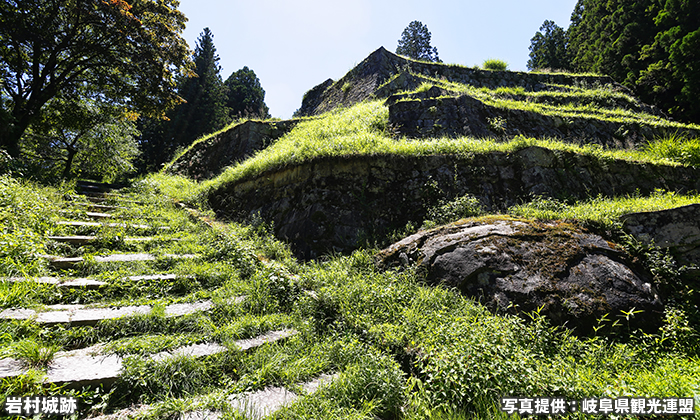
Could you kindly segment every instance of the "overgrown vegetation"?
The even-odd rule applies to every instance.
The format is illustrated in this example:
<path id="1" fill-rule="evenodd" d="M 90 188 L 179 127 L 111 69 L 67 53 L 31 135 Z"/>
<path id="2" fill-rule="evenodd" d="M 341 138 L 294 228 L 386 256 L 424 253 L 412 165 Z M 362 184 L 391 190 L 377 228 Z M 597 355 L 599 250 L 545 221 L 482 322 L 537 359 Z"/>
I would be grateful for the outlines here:
<path id="1" fill-rule="evenodd" d="M 499 215 L 490 214 L 475 196 L 437 197 L 427 212 L 424 229 L 471 217 L 564 220 L 604 234 L 652 274 L 662 293 L 669 297 L 663 326 L 652 332 L 631 331 L 619 314 L 602 317 L 590 335 L 576 335 L 563 327 L 554 327 L 538 311 L 517 316 L 490 313 L 483 305 L 448 287 L 424 285 L 414 271 L 378 271 L 372 249 L 359 249 L 351 255 L 330 255 L 310 263 L 295 260 L 289 246 L 273 238 L 273 227 L 261 221 L 249 224 L 215 222 L 206 200 L 208 191 L 224 184 L 253 178 L 270 171 L 328 156 L 421 155 L 447 154 L 466 156 L 492 152 L 512 153 L 531 146 L 578 153 L 603 161 L 621 159 L 642 164 L 698 165 L 697 140 L 679 134 L 655 140 L 639 150 L 609 150 L 593 145 L 579 146 L 555 140 L 519 137 L 506 141 L 470 138 L 396 139 L 388 131 L 388 110 L 380 101 L 370 101 L 300 122 L 292 131 L 253 157 L 233 166 L 215 180 L 199 183 L 186 178 L 158 173 L 136 180 L 120 197 L 108 196 L 106 203 L 117 206 L 111 214 L 126 224 L 77 227 L 56 224 L 58 220 L 86 218 L 88 201 L 76 195 L 71 184 L 48 189 L 7 176 L 0 177 L 0 309 L 23 307 L 45 312 L 46 305 L 151 306 L 147 313 L 101 321 L 94 326 L 44 325 L 32 321 L 0 320 L 0 357 L 18 359 L 33 370 L 2 382 L 0 396 L 70 394 L 82 400 L 80 416 L 111 412 L 137 403 L 150 404 L 138 418 L 165 419 L 196 410 L 222 410 L 224 418 L 243 418 L 226 407 L 231 396 L 281 385 L 303 396 L 272 418 L 405 419 L 454 419 L 507 418 L 498 402 L 502 396 L 560 396 L 568 399 L 627 396 L 695 397 L 700 393 L 700 317 L 694 283 L 681 281 L 684 271 L 666 252 L 621 235 L 619 216 L 628 212 L 664 209 L 700 202 L 698 192 L 683 194 L 664 191 L 613 198 L 594 197 L 577 201 L 535 196 Z M 423 92 L 435 85 L 454 92 L 466 92 L 492 105 L 520 107 L 563 117 L 576 115 L 687 127 L 638 112 L 639 103 L 625 93 L 602 86 L 554 86 L 534 93 L 517 88 L 478 89 L 424 76 Z M 124 372 L 113 388 L 89 387 L 78 390 L 44 384 L 42 375 L 59 353 L 100 344 L 106 354 L 124 357 Z M 87 277 L 107 283 L 96 290 L 67 288 L 31 281 L 39 275 L 60 275 L 64 278 Z M 282 328 L 299 332 L 286 340 L 246 351 L 238 349 L 235 342 Z M 225 351 L 205 357 L 180 356 L 156 360 L 154 356 L 189 345 L 222 345 Z M 156 260 L 125 263 L 99 263 L 94 257 L 116 253 L 152 253 Z M 70 270 L 51 269 L 41 254 L 84 257 L 84 262 Z M 167 316 L 168 304 L 211 301 L 211 308 L 182 316 Z M 95 240 L 81 247 L 47 239 L 49 235 L 92 234 Z M 308 396 L 299 385 L 323 374 L 335 375 L 330 384 Z M 177 254 L 196 254 L 192 259 L 172 258 Z M 176 202 L 197 209 L 191 215 Z M 29 281 L 11 281 L 6 277 L 21 277 Z M 135 236 L 148 236 L 147 240 L 132 241 Z"/>
<path id="2" fill-rule="evenodd" d="M 697 394 L 700 368 L 697 314 L 680 301 L 669 307 L 665 324 L 654 334 L 638 334 L 613 321 L 601 318 L 597 334 L 581 337 L 549 324 L 546 318 L 536 313 L 523 318 L 493 314 L 455 290 L 421 285 L 412 272 L 376 271 L 371 250 L 302 264 L 292 258 L 288 248 L 271 237 L 266 227 L 229 224 L 211 228 L 196 223 L 167 199 L 197 200 L 197 186 L 190 181 L 160 174 L 147 177 L 132 187 L 132 198 L 145 204 L 121 212 L 132 220 L 178 227 L 178 241 L 169 241 L 165 236 L 154 245 L 140 244 L 132 249 L 174 253 L 192 252 L 203 256 L 196 261 L 141 263 L 129 268 L 104 267 L 97 264 L 80 269 L 110 284 L 99 291 L 61 290 L 49 285 L 39 293 L 27 293 L 28 283 L 3 283 L 2 297 L 22 289 L 23 301 L 3 302 L 3 307 L 92 301 L 104 305 L 152 304 L 157 308 L 150 314 L 101 322 L 95 327 L 45 327 L 25 321 L 2 321 L 0 335 L 5 357 L 19 357 L 34 367 L 45 369 L 56 352 L 104 343 L 109 351 L 127 358 L 124 374 L 111 393 L 96 387 L 75 391 L 55 388 L 53 392 L 74 394 L 94 410 L 113 410 L 138 401 L 152 405 L 141 417 L 155 419 L 200 409 L 221 409 L 229 394 L 262 389 L 268 386 L 293 386 L 324 373 L 340 373 L 330 385 L 276 413 L 273 418 L 402 418 L 407 419 L 504 417 L 498 402 L 501 395 L 555 395 L 575 399 L 594 396 L 653 395 L 686 397 Z M 510 209 L 518 217 L 568 219 L 613 226 L 616 216 L 627 211 L 672 207 L 700 201 L 700 196 L 659 192 L 651 196 L 569 203 L 540 199 Z M 155 362 L 148 355 L 196 343 L 216 342 L 229 347 L 233 341 L 279 328 L 295 328 L 300 334 L 283 342 L 246 353 L 235 350 L 204 358 L 181 357 Z M 68 205 L 55 190 L 41 189 L 6 178 L 4 196 L 37 208 L 36 215 Z M 430 214 L 433 225 L 484 213 L 476 199 L 466 196 L 438 205 Z M 2 395 L 28 395 L 48 393 L 48 388 L 30 375 L 3 381 Z M 208 299 L 216 303 L 213 310 L 176 318 L 164 317 L 163 308 L 169 303 Z M 23 225 L 36 234 L 52 230 L 23 212 L 5 213 L 4 225 Z M 128 274 L 161 272 L 178 272 L 176 280 L 125 281 Z M 304 131 L 305 135 L 315 134 L 319 143 L 334 130 L 341 139 L 346 132 L 327 121 L 319 131 Z M 235 296 L 247 296 L 237 304 L 226 303 Z M 382 136 L 379 126 L 365 136 Z M 3 259 L 12 260 L 19 254 L 3 254 Z M 379 124 L 370 117 L 364 124 Z M 239 415 L 227 412 L 230 419 Z"/>
<path id="3" fill-rule="evenodd" d="M 498 59 L 488 59 L 483 62 L 482 66 L 485 70 L 500 71 L 504 71 L 508 69 L 508 65 L 505 61 Z"/>

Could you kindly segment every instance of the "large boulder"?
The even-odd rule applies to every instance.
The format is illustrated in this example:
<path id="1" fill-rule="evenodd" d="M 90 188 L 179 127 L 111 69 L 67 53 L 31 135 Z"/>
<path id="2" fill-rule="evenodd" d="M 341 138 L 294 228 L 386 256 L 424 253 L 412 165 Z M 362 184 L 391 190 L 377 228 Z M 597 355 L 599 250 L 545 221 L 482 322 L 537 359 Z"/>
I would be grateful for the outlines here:
<path id="1" fill-rule="evenodd" d="M 417 266 L 419 273 L 428 284 L 444 284 L 458 289 L 464 294 L 480 301 L 492 310 L 499 312 L 528 312 L 538 310 L 556 324 L 574 328 L 581 333 L 589 332 L 606 313 L 611 320 L 624 319 L 624 325 L 628 326 L 627 313 L 636 312 L 629 320 L 629 327 L 651 329 L 658 326 L 663 315 L 663 305 L 651 284 L 649 275 L 626 261 L 625 254 L 601 237 L 584 231 L 573 225 L 560 222 L 545 223 L 501 218 L 482 221 L 467 221 L 428 231 L 422 231 L 394 244 L 378 254 L 378 265 L 383 268 Z"/>

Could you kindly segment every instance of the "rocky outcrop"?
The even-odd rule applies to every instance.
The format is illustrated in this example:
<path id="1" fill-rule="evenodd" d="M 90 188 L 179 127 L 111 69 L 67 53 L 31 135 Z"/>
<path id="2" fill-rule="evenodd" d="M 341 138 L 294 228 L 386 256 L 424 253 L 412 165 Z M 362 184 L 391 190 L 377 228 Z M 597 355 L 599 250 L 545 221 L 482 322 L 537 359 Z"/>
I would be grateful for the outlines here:
<path id="1" fill-rule="evenodd" d="M 653 244 L 663 249 L 668 249 L 675 257 L 679 263 L 692 267 L 692 272 L 700 279 L 700 204 L 691 205 L 668 210 L 636 213 L 626 215 L 622 218 L 626 230 L 645 244 Z"/>
<path id="2" fill-rule="evenodd" d="M 229 129 L 198 143 L 193 144 L 191 148 L 169 165 L 166 169 L 168 173 L 184 175 L 196 180 L 209 179 L 221 173 L 225 167 L 232 165 L 249 157 L 259 150 L 266 148 L 274 141 L 288 132 L 297 124 L 300 120 L 290 120 L 288 121 L 274 121 L 270 122 L 248 121 L 234 126 Z"/>
<path id="3" fill-rule="evenodd" d="M 396 55 L 381 47 L 335 83 L 330 79 L 312 89 L 304 95 L 301 108 L 297 112 L 297 116 L 308 116 L 317 115 L 339 107 L 347 107 L 370 98 L 385 98 L 402 90 L 415 88 L 420 85 L 414 75 L 422 75 L 435 78 L 440 78 L 477 87 L 486 87 L 491 88 L 520 86 L 530 91 L 543 90 L 547 84 L 574 85 L 586 86 L 614 84 L 613 80 L 606 76 L 576 76 L 561 74 L 550 74 L 483 70 L 439 63 L 419 62 Z"/>
<path id="4" fill-rule="evenodd" d="M 395 135 L 413 138 L 449 136 L 498 137 L 511 138 L 518 135 L 542 138 L 557 138 L 567 142 L 580 144 L 589 143 L 598 144 L 610 148 L 633 148 L 654 138 L 676 134 L 700 137 L 700 131 L 687 127 L 682 129 L 672 125 L 663 125 L 653 121 L 629 122 L 601 119 L 593 115 L 562 117 L 517 109 L 498 108 L 487 104 L 469 95 L 447 96 L 452 94 L 436 87 L 419 95 L 410 95 L 407 100 L 405 95 L 392 96 L 386 101 L 389 105 L 389 123 Z"/>
<path id="5" fill-rule="evenodd" d="M 443 199 L 448 200 L 467 194 L 477 197 L 485 209 L 497 211 L 529 199 L 533 195 L 585 199 L 591 196 L 614 196 L 637 193 L 648 194 L 657 189 L 682 192 L 700 189 L 700 169 L 628 162 L 535 147 L 528 147 L 512 153 L 497 152 L 467 155 L 398 156 L 392 155 L 323 157 L 295 166 L 270 170 L 254 178 L 222 185 L 208 194 L 209 203 L 219 216 L 237 220 L 259 217 L 273 223 L 275 236 L 291 243 L 296 256 L 305 259 L 316 258 L 329 252 L 349 252 L 359 247 L 366 240 L 380 239 L 393 230 L 404 228 L 409 221 L 420 226 L 429 208 Z"/>
<path id="6" fill-rule="evenodd" d="M 622 318 L 632 328 L 640 327 L 651 329 L 658 326 L 663 314 L 663 305 L 649 282 L 650 276 L 627 263 L 624 254 L 600 236 L 585 232 L 574 226 L 561 223 L 538 223 L 529 221 L 492 219 L 485 221 L 470 221 L 429 231 L 422 231 L 396 243 L 378 254 L 378 265 L 383 268 L 416 266 L 422 278 L 430 284 L 442 284 L 459 289 L 462 293 L 480 301 L 492 310 L 500 312 L 529 312 L 538 310 L 556 324 L 574 328 L 581 332 L 588 332 L 605 313 L 613 320 Z M 627 315 L 633 312 L 634 316 L 627 319 Z"/>

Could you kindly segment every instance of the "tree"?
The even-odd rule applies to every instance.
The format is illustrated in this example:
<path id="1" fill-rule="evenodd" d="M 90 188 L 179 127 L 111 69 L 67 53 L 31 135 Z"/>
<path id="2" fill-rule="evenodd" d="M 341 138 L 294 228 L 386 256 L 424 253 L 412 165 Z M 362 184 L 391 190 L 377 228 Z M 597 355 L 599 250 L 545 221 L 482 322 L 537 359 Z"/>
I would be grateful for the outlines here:
<path id="1" fill-rule="evenodd" d="M 226 89 L 220 74 L 219 57 L 213 42 L 213 35 L 209 28 L 205 28 L 198 39 L 193 58 L 195 65 L 195 76 L 184 79 L 178 92 L 186 102 L 175 108 L 172 127 L 173 143 L 176 147 L 188 145 L 204 134 L 214 132 L 225 126 L 229 120 L 226 108 Z"/>
<path id="2" fill-rule="evenodd" d="M 632 2 L 621 0 L 579 0 L 572 16 L 572 22 L 568 30 L 570 54 L 573 66 L 578 70 L 595 72 L 608 75 L 617 81 L 632 87 L 639 71 L 646 66 L 639 57 L 643 46 L 653 40 L 655 33 L 652 16 L 656 0 L 644 0 Z"/>
<path id="3" fill-rule="evenodd" d="M 603 73 L 633 89 L 643 101 L 655 104 L 674 117 L 690 122 L 700 122 L 700 107 L 697 103 L 697 98 L 700 94 L 700 22 L 697 18 L 700 13 L 700 2 L 684 0 L 644 0 L 633 2 L 618 0 L 579 0 L 574 11 L 569 32 L 570 41 L 569 46 L 574 68 L 578 70 Z"/>
<path id="4" fill-rule="evenodd" d="M 20 139 L 29 126 L 40 118 L 44 106 L 58 95 L 84 90 L 92 97 L 101 96 L 116 105 L 148 115 L 163 115 L 164 110 L 180 101 L 176 93 L 176 73 L 188 71 L 189 53 L 186 41 L 180 36 L 187 18 L 177 9 L 177 0 L 58 0 L 3 0 L 0 4 L 0 117 L 0 145 L 13 156 L 18 156 Z"/>
<path id="5" fill-rule="evenodd" d="M 700 95 L 700 21 L 696 18 L 700 13 L 700 2 L 694 1 L 667 0 L 653 19 L 657 32 L 653 41 L 642 49 L 641 56 L 648 65 L 640 73 L 635 85 L 645 98 L 655 103 L 663 104 L 670 114 L 687 121 L 700 122 L 700 106 L 697 100 Z"/>
<path id="6" fill-rule="evenodd" d="M 556 25 L 554 21 L 545 20 L 539 30 L 531 40 L 529 59 L 527 65 L 529 70 L 548 68 L 555 69 L 569 70 L 571 66 L 568 56 L 567 45 L 568 44 L 566 31 L 562 28 Z"/>
<path id="7" fill-rule="evenodd" d="M 134 169 L 133 162 L 139 151 L 135 138 L 138 133 L 135 127 L 134 115 L 127 113 L 109 103 L 99 100 L 54 98 L 45 107 L 40 120 L 36 121 L 26 130 L 21 143 L 22 156 L 29 164 L 35 177 L 47 180 L 59 178 L 67 179 L 81 175 L 99 179 L 111 180 Z"/>
<path id="8" fill-rule="evenodd" d="M 396 53 L 402 55 L 415 59 L 436 62 L 440 62 L 438 55 L 437 48 L 431 47 L 430 43 L 431 39 L 431 34 L 428 30 L 427 26 L 418 21 L 413 21 L 405 28 L 399 41 Z"/>
<path id="9" fill-rule="evenodd" d="M 265 119 L 270 117 L 269 110 L 264 101 L 265 93 L 255 72 L 246 66 L 239 70 L 231 74 L 225 83 L 228 89 L 228 95 L 226 104 L 230 111 L 231 116 L 240 118 L 243 117 L 252 117 Z"/>
<path id="10" fill-rule="evenodd" d="M 189 77 L 184 78 L 180 81 L 178 92 L 185 101 L 168 113 L 168 121 L 144 121 L 143 137 L 142 144 L 144 152 L 144 164 L 147 169 L 155 169 L 170 158 L 177 149 L 188 145 L 204 134 L 216 131 L 224 127 L 230 120 L 226 106 L 227 94 L 226 88 L 220 75 L 219 59 L 213 41 L 213 35 L 209 28 L 205 28 L 198 39 L 193 56 L 193 61 L 195 65 L 194 73 Z"/>

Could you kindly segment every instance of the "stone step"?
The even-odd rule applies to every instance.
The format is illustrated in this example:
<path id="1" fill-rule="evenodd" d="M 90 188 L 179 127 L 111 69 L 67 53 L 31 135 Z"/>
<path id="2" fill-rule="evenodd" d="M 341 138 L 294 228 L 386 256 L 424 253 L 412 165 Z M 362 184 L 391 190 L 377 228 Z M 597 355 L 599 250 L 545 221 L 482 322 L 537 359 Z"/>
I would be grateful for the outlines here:
<path id="1" fill-rule="evenodd" d="M 103 226 L 112 227 L 118 227 L 140 229 L 153 229 L 154 227 L 149 225 L 141 224 L 114 223 L 87 222 L 82 221 L 58 221 L 57 224 L 60 225 L 75 227 L 96 227 L 98 228 Z M 156 229 L 164 230 L 168 230 L 171 228 L 168 226 L 161 226 Z"/>
<path id="2" fill-rule="evenodd" d="M 84 194 L 80 196 L 92 203 L 101 204 L 106 202 L 122 204 L 137 205 L 141 205 L 145 203 L 138 201 L 129 199 L 119 195 L 90 194 Z"/>
<path id="3" fill-rule="evenodd" d="M 92 211 L 87 211 L 85 212 L 79 212 L 78 216 L 84 215 L 88 218 L 96 220 L 108 219 L 113 217 L 113 215 L 105 213 Z M 72 215 L 70 216 L 76 215 L 77 212 L 68 210 L 62 210 L 58 212 L 65 215 Z"/>
<path id="4" fill-rule="evenodd" d="M 50 284 L 64 288 L 76 288 L 95 289 L 106 286 L 110 283 L 87 278 L 74 278 L 46 277 L 27 278 L 23 277 L 11 277 L 9 278 L 0 278 L 0 281 L 19 282 L 32 282 L 44 284 Z M 131 276 L 125 278 L 128 280 L 134 281 L 151 280 L 174 280 L 179 277 L 177 274 L 159 274 L 153 275 Z"/>
<path id="5" fill-rule="evenodd" d="M 129 186 L 128 184 L 122 183 L 109 183 L 97 182 L 84 180 L 80 180 L 76 182 L 76 188 L 96 189 L 113 191 L 111 190 L 118 190 Z"/>
<path id="6" fill-rule="evenodd" d="M 233 411 L 243 414 L 247 411 L 251 414 L 258 414 L 246 418 L 260 418 L 260 415 L 270 415 L 284 406 L 293 403 L 300 396 L 281 387 L 268 387 L 263 390 L 232 396 L 228 400 L 228 404 Z M 127 408 L 112 414 L 92 417 L 87 420 L 123 420 L 129 418 L 135 418 L 146 417 L 154 407 L 149 405 L 140 405 Z M 328 384 L 337 378 L 339 374 L 323 374 L 309 382 L 298 384 L 305 394 L 311 394 L 317 391 L 320 387 Z M 207 410 L 202 410 L 181 414 L 178 418 L 182 420 L 217 420 L 223 417 L 223 413 L 219 411 Z M 202 397 L 194 397 L 198 399 Z"/>
<path id="7" fill-rule="evenodd" d="M 98 239 L 98 236 L 79 236 L 49 236 L 48 239 L 58 242 L 62 242 L 80 246 L 88 244 Z M 146 242 L 151 241 L 155 239 L 154 237 L 128 237 L 123 239 L 126 242 Z"/>
<path id="8" fill-rule="evenodd" d="M 113 254 L 105 256 L 95 256 L 94 259 L 96 263 L 121 262 L 152 261 L 158 258 L 156 255 L 144 253 L 136 253 L 134 254 Z M 86 260 L 82 257 L 62 257 L 46 255 L 43 255 L 44 258 L 48 259 L 51 266 L 57 269 L 70 269 L 75 267 L 76 265 Z M 194 254 L 164 254 L 164 257 L 176 259 L 188 259 L 197 258 L 198 256 Z"/>
<path id="9" fill-rule="evenodd" d="M 73 388 L 79 388 L 87 386 L 101 384 L 108 387 L 115 382 L 122 370 L 123 358 L 117 355 L 104 353 L 104 344 L 99 344 L 94 346 L 73 351 L 57 352 L 46 373 L 45 383 L 52 383 L 58 385 L 66 384 Z M 168 351 L 161 352 L 150 356 L 152 360 L 161 361 L 174 357 L 201 357 L 226 351 L 227 348 L 216 343 L 204 343 L 191 345 Z M 19 376 L 28 371 L 19 359 L 0 359 L 0 379 Z M 293 330 L 282 330 L 268 333 L 257 340 L 258 346 L 287 338 L 297 333 Z M 241 344 L 241 350 L 247 350 L 253 347 L 244 348 Z M 251 340 L 240 340 L 235 343 L 246 342 Z"/>
<path id="10" fill-rule="evenodd" d="M 31 282 L 43 284 L 49 284 L 64 288 L 73 288 L 96 289 L 107 285 L 109 283 L 87 278 L 64 279 L 56 277 L 38 277 L 34 278 L 14 277 L 9 278 L 2 278 L 0 281 L 19 282 Z"/>
<path id="11" fill-rule="evenodd" d="M 103 212 L 119 210 L 124 210 L 128 209 L 128 207 L 99 204 L 92 203 L 78 202 L 73 202 L 72 205 L 78 206 L 87 207 L 89 211 L 96 211 Z"/>
<path id="12" fill-rule="evenodd" d="M 39 311 L 24 308 L 12 309 L 6 309 L 0 312 L 0 319 L 15 320 L 33 320 L 38 323 L 48 326 L 63 324 L 74 326 L 94 325 L 103 320 L 149 313 L 153 308 L 149 305 L 97 308 L 79 305 L 50 305 L 45 307 L 46 311 Z M 165 316 L 170 317 L 180 316 L 208 310 L 214 305 L 211 301 L 202 301 L 193 303 L 181 303 L 168 305 L 165 309 Z M 239 302 L 244 298 L 237 298 L 233 302 Z"/>
<path id="13" fill-rule="evenodd" d="M 229 398 L 228 404 L 230 409 L 250 419 L 260 419 L 271 415 L 283 407 L 292 403 L 298 399 L 299 395 L 283 387 L 268 387 L 263 390 L 236 395 Z M 322 386 L 331 382 L 338 376 L 325 374 L 313 380 L 299 385 L 306 395 L 316 392 Z M 180 420 L 216 420 L 222 417 L 224 413 L 217 411 L 206 410 L 187 413 L 180 416 Z"/>

